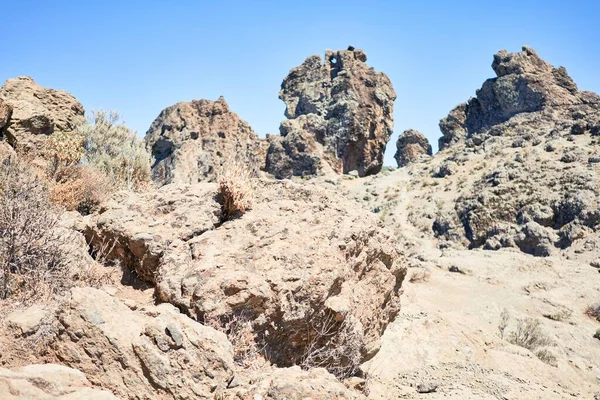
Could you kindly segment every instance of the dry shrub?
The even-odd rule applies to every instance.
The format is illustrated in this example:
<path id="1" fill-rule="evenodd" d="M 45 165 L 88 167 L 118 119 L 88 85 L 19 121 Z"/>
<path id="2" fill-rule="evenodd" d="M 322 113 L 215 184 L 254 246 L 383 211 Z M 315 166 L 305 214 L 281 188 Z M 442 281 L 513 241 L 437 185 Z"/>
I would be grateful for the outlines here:
<path id="1" fill-rule="evenodd" d="M 79 164 L 61 167 L 58 167 L 51 177 L 50 184 L 50 199 L 53 204 L 58 205 L 69 211 L 77 211 L 84 215 L 92 213 L 99 205 L 104 200 L 107 195 L 114 191 L 114 188 L 106 177 L 93 170 L 87 166 Z"/>
<path id="2" fill-rule="evenodd" d="M 599 321 L 600 321 L 600 303 L 594 303 L 586 308 L 585 313 L 586 315 Z"/>
<path id="3" fill-rule="evenodd" d="M 517 320 L 517 326 L 515 331 L 510 333 L 507 340 L 511 343 L 527 349 L 534 353 L 540 360 L 550 365 L 556 366 L 557 364 L 556 357 L 548 350 L 544 347 L 553 346 L 554 342 L 547 336 L 540 326 L 540 321 L 536 319 L 527 318 Z"/>
<path id="4" fill-rule="evenodd" d="M 356 374 L 361 362 L 362 334 L 358 331 L 359 327 L 348 316 L 340 321 L 334 313 L 322 311 L 312 316 L 308 344 L 304 352 L 300 366 L 305 369 L 316 368 L 324 368 L 341 380 Z"/>
<path id="5" fill-rule="evenodd" d="M 50 294 L 63 290 L 67 285 L 68 256 L 63 237 L 55 230 L 58 219 L 49 202 L 46 191 L 41 180 L 28 170 L 26 166 L 14 158 L 9 158 L 2 163 L 0 174 L 0 298 L 5 299 L 12 295 L 24 301 L 46 294 Z"/>
<path id="6" fill-rule="evenodd" d="M 266 366 L 268 362 L 264 354 L 265 346 L 257 336 L 254 330 L 252 319 L 242 312 L 226 319 L 222 320 L 218 318 L 205 317 L 204 323 L 213 328 L 226 334 L 234 350 L 234 361 L 240 366 L 245 369 L 258 370 Z"/>
<path id="7" fill-rule="evenodd" d="M 221 205 L 221 217 L 222 221 L 226 221 L 238 217 L 242 215 L 252 207 L 252 198 L 254 189 L 251 170 L 242 164 L 236 163 L 231 163 L 225 167 L 220 175 L 217 197 Z"/>

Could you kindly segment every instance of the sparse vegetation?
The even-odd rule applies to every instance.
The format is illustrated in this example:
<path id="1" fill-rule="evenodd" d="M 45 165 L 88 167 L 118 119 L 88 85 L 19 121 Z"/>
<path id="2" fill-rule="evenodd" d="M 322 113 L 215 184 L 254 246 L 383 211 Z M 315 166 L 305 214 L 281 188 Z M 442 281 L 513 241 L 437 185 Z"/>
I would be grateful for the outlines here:
<path id="1" fill-rule="evenodd" d="M 527 349 L 534 353 L 540 360 L 550 365 L 557 366 L 557 359 L 546 347 L 554 345 L 553 341 L 547 336 L 540 326 L 540 321 L 536 319 L 527 318 L 517 320 L 516 330 L 510 333 L 507 340 L 511 343 Z"/>
<path id="2" fill-rule="evenodd" d="M 64 244 L 64 240 L 56 229 L 58 219 L 49 202 L 46 191 L 41 180 L 30 171 L 25 165 L 13 158 L 8 158 L 2 165 L 0 176 L 0 298 L 5 299 L 11 296 L 16 296 L 24 300 L 62 290 L 67 284 L 67 255 Z"/>
<path id="3" fill-rule="evenodd" d="M 599 321 L 600 321 L 600 303 L 594 303 L 586 308 L 585 313 L 586 315 Z"/>
<path id="4" fill-rule="evenodd" d="M 254 190 L 254 186 L 252 180 L 252 173 L 247 167 L 242 164 L 233 162 L 228 164 L 223 170 L 220 176 L 217 197 L 221 205 L 221 218 L 223 222 L 242 215 L 252 207 L 252 198 Z"/>
<path id="5" fill-rule="evenodd" d="M 234 315 L 230 318 L 223 321 L 217 318 L 205 318 L 204 323 L 209 326 L 226 334 L 234 350 L 234 361 L 240 366 L 245 369 L 256 370 L 265 366 L 268 362 L 265 356 L 265 346 L 257 336 L 252 325 L 253 321 L 250 317 L 242 312 Z"/>
<path id="6" fill-rule="evenodd" d="M 306 369 L 315 368 L 324 368 L 340 379 L 348 378 L 356 373 L 362 359 L 361 352 L 361 343 L 360 339 L 361 335 L 358 331 L 358 326 L 355 324 L 346 316 L 340 321 L 334 313 L 322 311 L 311 318 L 312 323 L 309 335 L 309 346 L 306 348 L 300 364 L 302 368 Z"/>

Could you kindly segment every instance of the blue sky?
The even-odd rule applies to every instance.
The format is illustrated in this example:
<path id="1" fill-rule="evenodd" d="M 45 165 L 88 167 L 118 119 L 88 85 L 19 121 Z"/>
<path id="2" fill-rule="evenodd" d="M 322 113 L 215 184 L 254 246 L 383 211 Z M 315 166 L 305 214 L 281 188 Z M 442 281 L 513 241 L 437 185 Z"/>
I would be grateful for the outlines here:
<path id="1" fill-rule="evenodd" d="M 439 136 L 438 121 L 457 104 L 468 99 L 483 82 L 494 75 L 490 67 L 493 54 L 499 50 L 519 51 L 522 44 L 528 44 L 553 65 L 564 65 L 581 89 L 600 92 L 600 2 L 596 1 L 447 1 L 259 1 L 170 1 L 146 0 L 112 1 L 19 0 L 2 2 L 0 81 L 20 75 L 29 75 L 42 85 L 69 91 L 88 109 L 117 109 L 128 124 L 142 136 L 162 109 L 179 101 L 224 96 L 232 109 L 248 122 L 259 135 L 278 132 L 279 123 L 283 118 L 284 105 L 277 97 L 281 82 L 290 69 L 312 54 L 323 54 L 325 49 L 342 49 L 351 44 L 366 51 L 371 66 L 389 75 L 398 96 L 395 106 L 395 133 L 386 151 L 386 165 L 394 165 L 393 156 L 397 134 L 408 127 L 420 130 L 436 145 Z"/>

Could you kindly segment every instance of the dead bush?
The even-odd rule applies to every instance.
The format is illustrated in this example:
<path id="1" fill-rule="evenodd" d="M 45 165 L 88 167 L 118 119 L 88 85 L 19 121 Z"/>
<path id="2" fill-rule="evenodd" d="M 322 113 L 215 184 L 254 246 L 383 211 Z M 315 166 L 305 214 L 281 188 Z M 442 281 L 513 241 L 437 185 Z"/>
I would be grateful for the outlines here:
<path id="1" fill-rule="evenodd" d="M 308 345 L 304 352 L 300 365 L 303 369 L 318 368 L 324 368 L 341 380 L 353 376 L 357 372 L 362 359 L 361 350 L 362 344 L 361 340 L 362 335 L 357 324 L 352 323 L 351 319 L 347 317 L 340 321 L 334 313 L 322 311 L 312 316 L 308 337 Z"/>
<path id="2" fill-rule="evenodd" d="M 86 165 L 77 164 L 57 167 L 50 179 L 50 201 L 54 204 L 60 206 L 69 211 L 77 211 L 83 215 L 87 215 L 93 212 L 106 197 L 115 190 L 108 178 L 100 174 Z"/>
<path id="3" fill-rule="evenodd" d="M 13 295 L 26 302 L 31 298 L 60 291 L 66 287 L 68 281 L 66 271 L 68 270 L 66 249 L 63 245 L 64 240 L 56 230 L 57 218 L 49 202 L 46 191 L 41 180 L 14 158 L 9 158 L 2 163 L 0 174 L 0 298 L 5 299 Z"/>
<path id="4" fill-rule="evenodd" d="M 254 190 L 252 179 L 252 173 L 248 167 L 238 163 L 229 163 L 220 174 L 217 198 L 221 206 L 221 218 L 223 222 L 240 216 L 250 209 L 252 205 L 252 198 Z"/>
<path id="5" fill-rule="evenodd" d="M 234 350 L 234 361 L 244 369 L 257 370 L 266 366 L 268 362 L 264 354 L 265 346 L 254 331 L 252 319 L 242 312 L 224 320 L 217 318 L 205 317 L 204 323 L 213 328 L 226 334 Z"/>

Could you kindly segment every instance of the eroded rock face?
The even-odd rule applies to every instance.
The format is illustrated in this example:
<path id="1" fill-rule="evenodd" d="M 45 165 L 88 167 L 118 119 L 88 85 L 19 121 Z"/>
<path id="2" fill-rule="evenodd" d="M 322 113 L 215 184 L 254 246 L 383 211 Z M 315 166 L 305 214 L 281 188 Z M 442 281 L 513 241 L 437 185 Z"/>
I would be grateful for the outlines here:
<path id="1" fill-rule="evenodd" d="M 273 140 L 267 154 L 267 171 L 279 177 L 316 173 L 328 168 L 338 173 L 347 173 L 356 169 L 360 177 L 381 171 L 385 148 L 393 130 L 393 103 L 396 98 L 391 82 L 385 74 L 376 72 L 366 64 L 366 54 L 361 50 L 350 50 L 332 51 L 328 50 L 325 55 L 325 63 L 319 55 L 309 56 L 302 65 L 291 70 L 283 82 L 279 96 L 286 104 L 285 116 L 291 121 L 283 121 L 280 131 L 283 138 Z M 305 158 L 298 156 L 298 152 L 310 153 L 309 168 Z"/>
<path id="2" fill-rule="evenodd" d="M 217 390 L 222 391 L 233 376 L 233 349 L 224 334 L 194 321 L 169 304 L 150 306 L 133 311 L 119 300 L 103 291 L 91 288 L 76 288 L 71 290 L 71 298 L 67 305 L 58 311 L 59 333 L 50 346 L 50 353 L 67 365 L 78 369 L 84 373 L 93 384 L 113 391 L 121 399 L 154 399 L 158 398 L 179 399 L 213 399 Z"/>
<path id="3" fill-rule="evenodd" d="M 421 132 L 411 129 L 409 129 L 401 133 L 397 141 L 396 146 L 397 150 L 394 157 L 397 161 L 398 167 L 402 167 L 418 160 L 423 156 L 432 156 L 432 148 L 427 138 Z"/>
<path id="4" fill-rule="evenodd" d="M 440 124 L 444 136 L 440 140 L 441 151 L 432 177 L 459 181 L 460 192 L 448 213 L 438 211 L 432 228 L 439 238 L 461 242 L 466 238 L 469 246 L 496 249 L 513 246 L 524 252 L 538 256 L 547 256 L 566 248 L 595 228 L 600 217 L 598 171 L 593 166 L 597 152 L 596 136 L 600 130 L 600 97 L 594 93 L 580 91 L 563 68 L 555 68 L 543 60 L 531 48 L 525 47 L 518 53 L 499 52 L 495 57 L 492 66 L 498 77 L 487 80 L 474 98 L 456 108 Z M 485 161 L 475 166 L 478 155 L 484 155 Z M 445 199 L 439 199 L 440 210 L 444 210 Z"/>
<path id="5" fill-rule="evenodd" d="M 45 149 L 45 142 L 50 135 L 59 132 L 70 132 L 83 120 L 84 108 L 72 95 L 66 92 L 42 87 L 36 83 L 29 77 L 19 77 L 6 81 L 0 90 L 0 99 L 13 110 L 11 114 L 0 102 L 0 129 L 4 134 L 9 144 L 19 151 L 26 152 L 36 155 L 42 154 Z M 2 129 L 1 125 L 7 114 L 10 118 L 7 125 Z"/>
<path id="6" fill-rule="evenodd" d="M 155 160 L 152 170 L 152 178 L 158 184 L 180 183 L 187 184 L 202 181 L 213 181 L 221 168 L 227 163 L 238 162 L 257 169 L 263 167 L 265 155 L 260 141 L 249 125 L 230 109 L 224 98 L 220 97 L 217 101 L 203 100 L 194 100 L 190 102 L 180 102 L 163 110 L 155 120 L 147 132 L 145 140 L 148 148 Z"/>
<path id="7" fill-rule="evenodd" d="M 577 112 L 585 114 L 597 113 L 600 102 L 600 97 L 595 93 L 579 91 L 577 86 L 567 73 L 564 67 L 555 68 L 540 58 L 532 48 L 524 46 L 520 53 L 509 53 L 503 50 L 495 54 L 492 67 L 498 77 L 488 79 L 476 93 L 476 97 L 458 106 L 445 118 L 439 123 L 443 136 L 440 140 L 440 150 L 463 139 L 472 139 L 470 144 L 478 145 L 491 136 L 501 136 L 507 134 L 504 124 L 514 117 L 521 116 L 521 125 L 547 134 L 554 129 L 562 129 L 565 124 L 576 131 L 584 132 L 594 129 L 598 121 L 594 118 L 584 118 L 581 124 L 576 123 L 573 113 Z"/>
<path id="8" fill-rule="evenodd" d="M 331 329 L 351 329 L 356 340 L 354 361 L 368 358 L 377 351 L 380 335 L 399 310 L 399 290 L 406 271 L 403 259 L 393 238 L 373 216 L 345 200 L 324 190 L 283 181 L 260 181 L 252 210 L 240 218 L 220 224 L 218 216 L 213 184 L 200 183 L 183 189 L 172 185 L 164 186 L 156 198 L 119 205 L 120 201 L 108 202 L 103 213 L 93 217 L 88 231 L 100 237 L 118 237 L 123 250 L 115 253 L 126 265 L 130 265 L 143 277 L 156 283 L 159 300 L 175 304 L 200 321 L 208 319 L 225 321 L 240 315 L 251 319 L 257 339 L 269 346 L 270 358 L 279 365 L 288 366 L 299 363 L 311 341 L 311 332 L 321 317 L 331 320 Z M 114 224 L 115 218 L 130 222 Z M 201 208 L 191 213 L 193 207 Z M 141 260 L 153 260 L 150 264 Z"/>
<path id="9" fill-rule="evenodd" d="M 113 394 L 107 391 L 92 388 L 84 374 L 77 370 L 60 365 L 50 364 L 31 364 L 16 370 L 11 370 L 0 368 L 0 398 L 7 400 L 27 399 L 34 400 L 68 399 L 113 400 L 117 399 Z"/>

